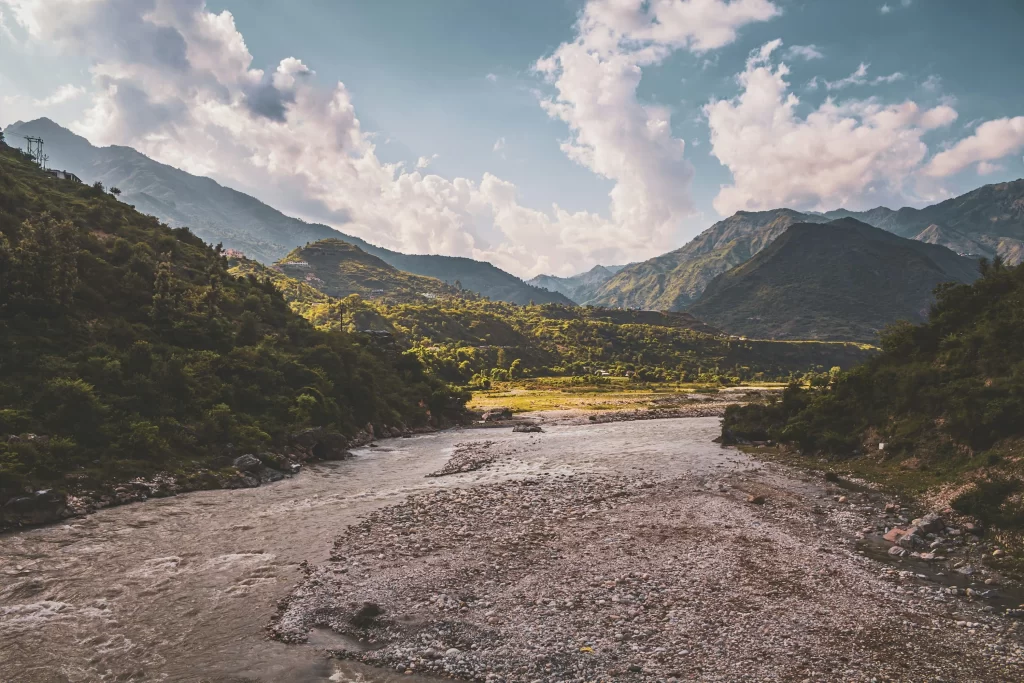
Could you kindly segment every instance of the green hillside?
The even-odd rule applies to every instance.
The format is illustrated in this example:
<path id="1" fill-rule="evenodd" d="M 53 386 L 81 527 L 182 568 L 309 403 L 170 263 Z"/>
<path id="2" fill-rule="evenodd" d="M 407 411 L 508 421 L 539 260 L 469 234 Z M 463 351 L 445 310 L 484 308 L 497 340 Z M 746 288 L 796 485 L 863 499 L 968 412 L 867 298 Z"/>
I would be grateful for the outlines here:
<path id="1" fill-rule="evenodd" d="M 730 338 L 686 313 L 659 313 L 549 304 L 525 306 L 483 300 L 449 297 L 412 304 L 389 305 L 352 296 L 338 301 L 279 272 L 268 272 L 295 310 L 321 328 L 387 332 L 412 349 L 432 371 L 450 383 L 479 386 L 490 380 L 533 376 L 628 375 L 644 381 L 706 381 L 783 380 L 836 366 L 851 367 L 865 360 L 873 351 L 856 344 L 746 341 Z M 266 269 L 250 260 L 236 260 L 232 272 L 262 276 Z"/>
<path id="2" fill-rule="evenodd" d="M 459 280 L 464 288 L 493 299 L 518 303 L 572 303 L 564 295 L 533 286 L 489 263 L 462 257 L 405 254 L 382 248 L 322 224 L 309 223 L 289 216 L 249 195 L 221 185 L 210 178 L 194 175 L 151 159 L 131 148 L 120 146 L 98 147 L 45 117 L 31 121 L 14 123 L 5 130 L 12 141 L 28 134 L 45 139 L 51 167 L 71 170 L 88 183 L 99 182 L 120 188 L 122 200 L 174 227 L 188 226 L 194 233 L 210 244 L 222 243 L 226 249 L 237 250 L 262 263 L 270 264 L 284 257 L 294 248 L 323 239 L 340 238 L 404 272 L 440 279 L 451 284 Z"/>
<path id="3" fill-rule="evenodd" d="M 707 287 L 700 299 L 687 310 L 732 334 L 760 338 L 876 341 L 879 332 L 887 325 L 902 319 L 918 322 L 925 320 L 936 286 L 944 282 L 968 283 L 977 278 L 977 261 L 960 256 L 943 247 L 901 238 L 848 217 L 825 225 L 795 224 L 750 260 L 715 278 Z"/>
<path id="4" fill-rule="evenodd" d="M 680 249 L 626 267 L 602 284 L 586 302 L 591 304 L 652 310 L 683 310 L 699 298 L 710 281 L 718 275 L 748 260 L 795 223 L 816 220 L 812 216 L 785 209 L 760 212 L 739 212 L 733 216 L 717 223 Z"/>
<path id="5" fill-rule="evenodd" d="M 328 295 L 341 298 L 357 293 L 365 298 L 395 301 L 414 301 L 432 297 L 461 295 L 460 289 L 436 279 L 411 274 L 399 270 L 352 244 L 334 238 L 317 241 L 294 250 L 275 264 L 275 268 L 293 278 L 304 281 Z"/>
<path id="6" fill-rule="evenodd" d="M 880 477 L 897 481 L 909 473 L 916 488 L 955 483 L 960 493 L 953 506 L 1003 522 L 1024 523 L 1024 508 L 1021 504 L 1024 429 L 1024 265 L 1012 267 L 983 263 L 983 277 L 970 285 L 941 286 L 927 323 L 915 326 L 906 323 L 895 326 L 883 336 L 883 352 L 863 366 L 839 376 L 827 387 L 811 391 L 792 388 L 780 403 L 729 410 L 722 430 L 727 441 L 776 439 L 809 454 L 825 455 L 872 471 Z"/>
<path id="7" fill-rule="evenodd" d="M 339 436 L 350 435 L 370 424 L 384 426 L 440 424 L 460 416 L 463 397 L 428 375 L 416 357 L 362 343 L 346 333 L 318 331 L 291 310 L 273 284 L 229 275 L 225 258 L 186 229 L 172 229 L 118 201 L 101 188 L 53 178 L 34 166 L 21 152 L 0 143 L 0 503 L 28 488 L 83 489 L 154 472 L 171 472 L 183 477 L 231 466 L 232 457 L 246 453 L 285 454 L 293 434 L 314 427 Z"/>

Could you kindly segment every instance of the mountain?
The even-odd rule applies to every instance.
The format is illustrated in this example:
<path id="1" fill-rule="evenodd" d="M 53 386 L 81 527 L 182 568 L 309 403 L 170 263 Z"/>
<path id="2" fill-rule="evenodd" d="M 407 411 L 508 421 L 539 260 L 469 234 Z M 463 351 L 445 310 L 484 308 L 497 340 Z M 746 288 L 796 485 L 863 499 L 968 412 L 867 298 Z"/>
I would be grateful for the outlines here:
<path id="1" fill-rule="evenodd" d="M 606 266 L 598 265 L 588 271 L 569 277 L 559 277 L 551 275 L 540 275 L 529 280 L 528 284 L 562 294 L 577 303 L 585 302 L 593 298 L 598 288 L 621 270 L 625 266 Z"/>
<path id="2" fill-rule="evenodd" d="M 1009 264 L 1020 263 L 1024 258 L 1024 179 L 985 186 L 960 196 L 923 209 L 905 208 L 894 210 L 882 207 L 860 212 L 841 209 L 823 214 L 803 213 L 787 209 L 756 212 L 740 212 L 714 225 L 682 248 L 627 267 L 601 285 L 586 303 L 659 310 L 683 310 L 697 299 L 715 276 L 750 259 L 795 223 L 823 223 L 842 218 L 852 218 L 902 237 L 944 246 L 960 254 L 990 257 L 999 255 Z"/>
<path id="3" fill-rule="evenodd" d="M 586 302 L 590 304 L 650 310 L 683 310 L 699 297 L 707 285 L 715 276 L 749 259 L 794 223 L 814 221 L 815 217 L 786 209 L 758 212 L 740 212 L 714 225 L 682 248 L 645 261 L 627 266 L 600 286 Z"/>
<path id="4" fill-rule="evenodd" d="M 933 290 L 943 282 L 969 283 L 978 277 L 978 261 L 958 255 L 942 246 L 905 239 L 848 217 L 822 225 L 801 223 L 793 225 L 751 259 L 711 280 L 700 299 L 687 310 L 692 314 L 731 333 L 756 338 L 876 341 L 879 330 L 898 320 L 923 321 L 934 299 Z"/>
<path id="5" fill-rule="evenodd" d="M 5 514 L 25 503 L 25 491 L 46 490 L 111 494 L 111 484 L 161 474 L 184 488 L 210 487 L 240 474 L 232 464 L 246 453 L 253 468 L 287 465 L 294 453 L 329 454 L 371 424 L 380 428 L 441 425 L 460 415 L 467 395 L 449 390 L 415 359 L 342 332 L 319 331 L 294 312 L 271 283 L 229 275 L 226 257 L 184 228 L 170 228 L 97 188 L 46 174 L 20 152 L 0 142 L 0 528 L 10 521 Z"/>
<path id="6" fill-rule="evenodd" d="M 925 324 L 897 326 L 882 338 L 882 353 L 849 373 L 841 373 L 820 390 L 789 389 L 780 402 L 729 409 L 722 424 L 725 441 L 773 439 L 812 456 L 819 463 L 825 455 L 831 464 L 891 485 L 904 486 L 916 493 L 927 487 L 926 500 L 939 490 L 958 512 L 980 518 L 985 525 L 1024 528 L 1024 470 L 1020 456 L 1024 435 L 1024 344 L 1024 264 L 1013 267 L 993 264 L 972 284 L 943 288 Z"/>
<path id="7" fill-rule="evenodd" d="M 274 268 L 294 278 L 302 281 L 330 296 L 340 298 L 353 294 L 358 294 L 365 298 L 386 298 L 393 301 L 415 301 L 442 296 L 459 296 L 460 290 L 437 279 L 411 274 L 397 269 L 382 260 L 341 239 L 332 238 L 315 242 L 294 250 L 275 264 Z"/>
<path id="8" fill-rule="evenodd" d="M 250 196 L 223 186 L 211 179 L 193 175 L 153 160 L 131 148 L 118 146 L 97 147 L 45 117 L 29 122 L 16 122 L 4 131 L 11 145 L 21 144 L 23 136 L 30 135 L 43 138 L 50 168 L 70 170 L 89 184 L 99 181 L 107 187 L 119 187 L 122 200 L 172 226 L 186 226 L 209 244 L 220 243 L 268 265 L 283 257 L 296 247 L 322 239 L 337 238 L 353 244 L 399 269 L 418 275 L 437 278 L 453 284 L 457 281 L 465 288 L 493 299 L 525 304 L 531 301 L 569 304 L 570 300 L 565 296 L 532 286 L 491 264 L 466 258 L 431 255 L 408 255 L 379 247 L 321 224 L 311 224 L 286 215 Z"/>

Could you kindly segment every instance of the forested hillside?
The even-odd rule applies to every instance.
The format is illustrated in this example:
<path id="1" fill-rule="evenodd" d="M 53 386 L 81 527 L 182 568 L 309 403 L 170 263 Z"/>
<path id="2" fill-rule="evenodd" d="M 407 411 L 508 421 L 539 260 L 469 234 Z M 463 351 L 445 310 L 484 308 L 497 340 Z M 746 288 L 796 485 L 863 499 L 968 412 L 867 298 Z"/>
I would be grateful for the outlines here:
<path id="1" fill-rule="evenodd" d="M 296 279 L 304 280 L 321 291 L 333 297 L 343 297 L 356 294 L 373 299 L 386 299 L 393 302 L 402 301 L 416 301 L 439 296 L 462 296 L 461 288 L 434 278 L 415 275 L 399 270 L 352 244 L 334 238 L 317 241 L 294 250 L 275 264 L 275 268 Z M 476 296 L 467 291 L 466 296 Z"/>
<path id="2" fill-rule="evenodd" d="M 286 452 L 295 433 L 314 427 L 345 436 L 365 427 L 437 425 L 460 416 L 465 398 L 430 376 L 415 356 L 363 343 L 342 332 L 317 330 L 292 311 L 273 284 L 229 275 L 225 256 L 184 228 L 172 229 L 120 202 L 101 187 L 57 179 L 40 170 L 19 151 L 0 143 L 0 503 L 28 487 L 76 488 L 166 471 L 185 475 L 230 467 L 232 455 Z"/>
<path id="3" fill-rule="evenodd" d="M 247 260 L 235 260 L 232 272 L 271 277 L 295 310 L 321 328 L 388 333 L 410 348 L 439 376 L 452 383 L 481 387 L 491 380 L 533 376 L 628 375 L 644 381 L 675 381 L 736 382 L 744 380 L 786 379 L 839 366 L 849 368 L 865 360 L 872 351 L 855 344 L 760 342 L 733 339 L 685 313 L 659 313 L 549 304 L 526 306 L 475 299 L 449 297 L 412 304 L 388 305 L 353 296 L 335 300 L 307 284 Z"/>
<path id="4" fill-rule="evenodd" d="M 875 344 L 881 329 L 901 319 L 922 323 L 931 305 L 935 287 L 944 282 L 969 283 L 978 277 L 978 261 L 958 255 L 944 247 L 905 239 L 847 217 L 825 225 L 795 224 L 750 260 L 716 277 L 687 311 L 733 334 L 766 339 L 859 340 Z"/>
<path id="5" fill-rule="evenodd" d="M 209 244 L 222 243 L 226 249 L 235 249 L 260 262 L 270 264 L 284 257 L 294 248 L 323 239 L 337 238 L 354 245 L 402 271 L 453 283 L 457 280 L 467 289 L 493 299 L 524 304 L 552 302 L 569 304 L 570 300 L 561 294 L 533 286 L 489 263 L 466 258 L 428 254 L 405 254 L 380 247 L 322 224 L 310 223 L 288 216 L 256 198 L 220 184 L 210 178 L 194 175 L 154 160 L 131 148 L 120 146 L 98 147 L 45 117 L 31 121 L 12 124 L 5 130 L 12 141 L 28 134 L 45 139 L 51 167 L 71 170 L 89 183 L 99 182 L 120 188 L 124 201 L 174 227 L 187 226 Z"/>
<path id="6" fill-rule="evenodd" d="M 983 264 L 983 276 L 972 285 L 947 285 L 939 288 L 928 322 L 920 325 L 900 324 L 889 330 L 882 340 L 883 353 L 859 368 L 837 376 L 829 386 L 811 391 L 791 387 L 782 401 L 769 405 L 729 409 L 722 429 L 728 440 L 761 440 L 770 438 L 791 444 L 804 452 L 842 459 L 861 456 L 880 463 L 894 462 L 942 481 L 944 475 L 978 469 L 977 496 L 964 498 L 962 504 L 997 496 L 986 504 L 990 514 L 998 516 L 1003 499 L 1024 487 L 1019 477 L 1024 471 L 1020 456 L 1024 435 L 1024 282 L 1024 264 L 1008 268 L 999 262 Z M 1024 523 L 1024 511 L 1017 496 L 1019 521 Z"/>

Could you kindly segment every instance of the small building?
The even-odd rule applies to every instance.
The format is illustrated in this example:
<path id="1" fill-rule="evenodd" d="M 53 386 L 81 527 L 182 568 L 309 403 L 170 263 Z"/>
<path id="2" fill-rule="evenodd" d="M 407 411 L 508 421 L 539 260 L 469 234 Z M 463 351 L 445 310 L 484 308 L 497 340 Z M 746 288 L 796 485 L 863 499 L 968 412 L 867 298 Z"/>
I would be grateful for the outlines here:
<path id="1" fill-rule="evenodd" d="M 45 171 L 59 180 L 69 180 L 81 184 L 82 180 L 76 175 L 66 170 L 48 169 Z"/>

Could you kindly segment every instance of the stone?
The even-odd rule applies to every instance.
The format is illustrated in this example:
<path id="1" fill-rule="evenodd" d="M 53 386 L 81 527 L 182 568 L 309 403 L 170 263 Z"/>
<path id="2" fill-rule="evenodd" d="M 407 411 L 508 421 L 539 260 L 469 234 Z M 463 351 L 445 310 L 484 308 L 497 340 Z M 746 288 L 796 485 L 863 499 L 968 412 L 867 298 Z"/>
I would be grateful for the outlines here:
<path id="1" fill-rule="evenodd" d="M 898 546 L 894 545 L 888 549 L 888 554 L 897 557 L 901 557 L 907 554 L 908 552 L 907 550 Z"/>
<path id="2" fill-rule="evenodd" d="M 513 428 L 513 432 L 522 433 L 540 433 L 544 430 L 538 425 L 517 425 Z"/>
<path id="3" fill-rule="evenodd" d="M 920 529 L 922 534 L 937 533 L 946 527 L 944 521 L 937 513 L 932 512 L 926 515 L 921 519 L 916 521 L 917 525 Z"/>
<path id="4" fill-rule="evenodd" d="M 67 511 L 67 499 L 65 495 L 51 490 L 40 490 L 29 495 L 13 498 L 7 501 L 0 510 L 0 521 L 10 524 L 19 525 L 29 525 L 42 524 L 62 519 Z"/>
<path id="5" fill-rule="evenodd" d="M 253 473 L 258 472 L 263 468 L 263 464 L 255 455 L 249 454 L 245 454 L 235 459 L 233 463 L 234 467 L 243 472 Z"/>
<path id="6" fill-rule="evenodd" d="M 1005 552 L 1001 549 L 997 549 L 992 552 L 992 557 L 995 558 L 1000 558 L 1005 556 Z"/>
<path id="7" fill-rule="evenodd" d="M 485 411 L 481 416 L 483 421 L 488 422 L 507 420 L 512 419 L 512 410 L 507 407 L 498 407 Z"/>
<path id="8" fill-rule="evenodd" d="M 837 500 L 838 503 L 844 504 L 848 502 L 848 497 L 846 496 L 840 496 Z"/>
<path id="9" fill-rule="evenodd" d="M 884 540 L 892 543 L 896 543 L 901 537 L 907 534 L 907 530 L 898 527 L 894 527 L 887 532 L 883 536 Z"/>
<path id="10" fill-rule="evenodd" d="M 445 656 L 450 658 L 458 656 L 462 652 L 457 648 L 452 647 L 445 651 Z"/>
<path id="11" fill-rule="evenodd" d="M 754 494 L 748 496 L 747 501 L 749 503 L 757 505 L 763 505 L 766 501 L 766 497 L 763 495 L 752 495 Z"/>

